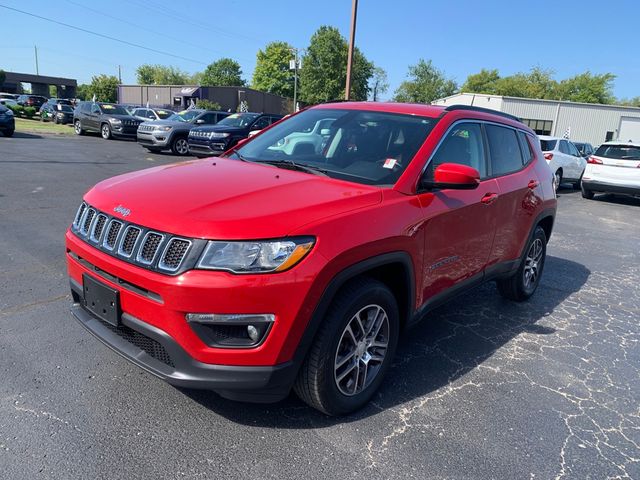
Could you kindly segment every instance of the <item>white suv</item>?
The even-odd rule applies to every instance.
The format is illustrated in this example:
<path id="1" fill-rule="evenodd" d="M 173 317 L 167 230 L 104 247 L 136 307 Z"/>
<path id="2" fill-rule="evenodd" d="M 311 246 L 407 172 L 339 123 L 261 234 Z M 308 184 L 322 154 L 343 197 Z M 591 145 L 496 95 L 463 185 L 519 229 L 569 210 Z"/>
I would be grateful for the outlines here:
<path id="1" fill-rule="evenodd" d="M 595 192 L 628 194 L 633 195 L 640 195 L 640 143 L 613 141 L 602 144 L 588 160 L 581 184 L 582 196 L 588 199 L 592 199 Z"/>
<path id="2" fill-rule="evenodd" d="M 547 136 L 539 136 L 541 147 L 546 161 L 555 177 L 555 187 L 558 188 L 562 182 L 568 182 L 573 184 L 575 188 L 579 188 L 581 178 L 586 166 L 586 160 L 582 157 L 574 144 L 568 140 L 563 138 Z"/>

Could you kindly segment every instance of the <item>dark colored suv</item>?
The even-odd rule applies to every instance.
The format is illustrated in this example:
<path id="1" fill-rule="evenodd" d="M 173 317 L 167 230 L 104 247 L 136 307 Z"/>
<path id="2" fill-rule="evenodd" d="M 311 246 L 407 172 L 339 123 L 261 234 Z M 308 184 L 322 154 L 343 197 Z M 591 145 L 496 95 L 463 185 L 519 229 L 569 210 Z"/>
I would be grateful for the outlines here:
<path id="1" fill-rule="evenodd" d="M 47 100 L 47 98 L 43 96 L 33 95 L 20 95 L 17 100 L 18 104 L 25 107 L 35 107 L 37 111 Z"/>
<path id="2" fill-rule="evenodd" d="M 113 137 L 125 137 L 136 138 L 138 126 L 143 122 L 141 120 L 131 116 L 124 106 L 116 104 L 87 102 L 80 102 L 75 109 L 73 118 L 74 130 L 77 135 L 82 135 L 88 131 L 99 132 L 103 139 L 110 139 Z"/>
<path id="3" fill-rule="evenodd" d="M 235 145 L 240 141 L 249 137 L 250 132 L 261 130 L 269 126 L 273 123 L 283 118 L 283 115 L 252 113 L 237 113 L 228 116 L 213 126 L 194 127 L 189 133 L 188 141 L 190 154 L 200 157 L 205 157 L 214 155 L 218 155 Z"/>
<path id="4" fill-rule="evenodd" d="M 188 162 L 126 174 L 101 182 L 86 194 L 66 235 L 66 253 L 75 318 L 89 331 L 133 363 L 174 385 L 214 390 L 226 398 L 255 401 L 277 401 L 293 390 L 307 403 L 328 414 L 344 414 L 364 406 L 379 387 L 392 362 L 400 333 L 445 301 L 486 281 L 497 281 L 498 291 L 509 300 L 524 301 L 534 294 L 540 282 L 557 207 L 552 175 L 534 132 L 512 116 L 472 107 L 366 102 L 319 105 L 296 114 L 226 152 L 220 159 Z"/>
<path id="5" fill-rule="evenodd" d="M 0 105 L 0 131 L 7 137 L 13 136 L 15 129 L 15 120 L 13 111 L 4 105 Z"/>

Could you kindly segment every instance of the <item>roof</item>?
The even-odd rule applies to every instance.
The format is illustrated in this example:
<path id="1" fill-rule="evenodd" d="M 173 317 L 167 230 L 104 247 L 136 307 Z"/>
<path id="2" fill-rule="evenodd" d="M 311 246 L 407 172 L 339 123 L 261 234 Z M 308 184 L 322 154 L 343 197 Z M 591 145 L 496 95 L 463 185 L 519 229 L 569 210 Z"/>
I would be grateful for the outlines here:
<path id="1" fill-rule="evenodd" d="M 425 104 L 411 103 L 385 102 L 332 102 L 315 105 L 313 108 L 332 109 L 341 109 L 360 110 L 395 113 L 415 115 L 430 117 L 437 117 L 443 114 L 446 109 L 442 106 L 438 106 Z"/>
<path id="2" fill-rule="evenodd" d="M 600 145 L 600 146 L 613 145 L 622 145 L 627 146 L 640 147 L 640 143 L 639 142 L 629 141 L 618 140 L 614 140 L 612 141 L 606 142 Z"/>

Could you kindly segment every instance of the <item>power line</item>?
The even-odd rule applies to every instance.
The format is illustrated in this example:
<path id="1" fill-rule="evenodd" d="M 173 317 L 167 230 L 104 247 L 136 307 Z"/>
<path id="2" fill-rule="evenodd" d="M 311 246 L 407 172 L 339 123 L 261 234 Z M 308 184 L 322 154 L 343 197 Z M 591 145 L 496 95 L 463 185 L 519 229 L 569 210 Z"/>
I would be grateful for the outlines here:
<path id="1" fill-rule="evenodd" d="M 163 55 L 172 57 L 203 65 L 207 64 L 201 61 L 178 55 L 148 47 L 124 40 L 113 37 L 76 26 L 54 20 L 35 14 L 21 10 L 1 4 L 0 7 L 3 8 L 53 23 L 59 25 L 96 36 L 121 43 L 126 45 L 131 46 Z"/>

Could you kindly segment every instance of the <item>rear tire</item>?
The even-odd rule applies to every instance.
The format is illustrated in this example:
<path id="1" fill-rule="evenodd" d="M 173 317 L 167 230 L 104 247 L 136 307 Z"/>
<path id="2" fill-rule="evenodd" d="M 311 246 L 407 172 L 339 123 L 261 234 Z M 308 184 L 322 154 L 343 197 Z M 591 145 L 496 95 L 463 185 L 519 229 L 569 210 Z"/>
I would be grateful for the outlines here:
<path id="1" fill-rule="evenodd" d="M 581 193 L 583 198 L 588 199 L 593 199 L 594 197 L 594 192 L 585 188 L 584 186 L 581 186 Z"/>
<path id="2" fill-rule="evenodd" d="M 81 122 L 80 120 L 75 120 L 74 125 L 74 131 L 76 135 L 84 135 L 85 131 L 85 130 L 82 129 Z"/>
<path id="3" fill-rule="evenodd" d="M 535 292 L 539 284 L 543 271 L 546 255 L 547 238 L 545 233 L 541 226 L 536 226 L 532 237 L 526 247 L 525 254 L 517 271 L 510 277 L 496 281 L 499 293 L 505 298 L 511 300 L 520 302 L 529 299 Z"/>
<path id="4" fill-rule="evenodd" d="M 343 415 L 359 409 L 369 401 L 381 384 L 394 356 L 399 334 L 399 312 L 395 298 L 387 286 L 377 280 L 362 278 L 349 283 L 341 289 L 331 304 L 294 384 L 294 391 L 307 404 L 328 415 Z"/>
<path id="5" fill-rule="evenodd" d="M 4 132 L 4 136 L 7 137 L 12 137 L 14 134 L 15 130 L 5 130 Z"/>
<path id="6" fill-rule="evenodd" d="M 555 172 L 554 176 L 555 188 L 556 193 L 560 188 L 560 184 L 561 186 L 563 175 L 562 176 L 562 171 L 563 170 L 559 169 Z"/>

